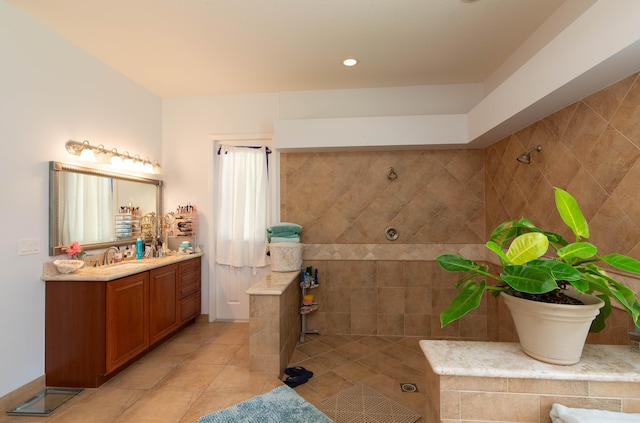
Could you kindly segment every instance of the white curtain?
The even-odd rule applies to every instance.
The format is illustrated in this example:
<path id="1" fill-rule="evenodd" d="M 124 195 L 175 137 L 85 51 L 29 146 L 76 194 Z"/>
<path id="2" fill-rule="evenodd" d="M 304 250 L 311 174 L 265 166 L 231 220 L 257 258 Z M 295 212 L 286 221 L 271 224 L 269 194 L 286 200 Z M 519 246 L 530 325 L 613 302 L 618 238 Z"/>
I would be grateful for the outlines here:
<path id="1" fill-rule="evenodd" d="M 267 243 L 266 233 L 269 207 L 269 191 L 266 147 L 254 148 L 226 146 L 222 145 L 219 150 L 218 200 L 217 220 L 216 263 L 238 267 L 262 267 L 268 264 L 266 255 Z"/>
<path id="2" fill-rule="evenodd" d="M 77 240 L 80 244 L 102 242 L 115 238 L 114 204 L 113 179 L 70 172 L 61 172 L 62 178 L 59 207 L 61 223 L 60 233 L 61 243 L 66 246 L 72 242 Z"/>

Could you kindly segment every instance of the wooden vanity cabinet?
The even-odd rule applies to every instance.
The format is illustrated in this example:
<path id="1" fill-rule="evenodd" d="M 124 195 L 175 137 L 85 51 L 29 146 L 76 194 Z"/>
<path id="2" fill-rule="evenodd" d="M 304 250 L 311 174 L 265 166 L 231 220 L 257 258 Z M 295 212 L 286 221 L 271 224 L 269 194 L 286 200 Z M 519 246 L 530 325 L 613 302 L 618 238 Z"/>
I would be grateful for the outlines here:
<path id="1" fill-rule="evenodd" d="M 200 257 L 194 258 L 110 281 L 46 281 L 45 305 L 45 369 L 47 386 L 92 388 L 100 386 L 120 370 L 154 346 L 194 320 L 200 312 Z"/>
<path id="2" fill-rule="evenodd" d="M 150 284 L 149 290 L 150 306 L 149 324 L 150 330 L 150 344 L 153 345 L 172 333 L 177 329 L 181 322 L 179 320 L 179 312 L 178 289 L 179 284 L 178 269 L 178 264 L 175 264 L 155 269 L 149 270 Z"/>
<path id="3" fill-rule="evenodd" d="M 106 373 L 110 373 L 148 349 L 150 344 L 149 329 L 149 272 L 141 273 L 106 283 Z"/>

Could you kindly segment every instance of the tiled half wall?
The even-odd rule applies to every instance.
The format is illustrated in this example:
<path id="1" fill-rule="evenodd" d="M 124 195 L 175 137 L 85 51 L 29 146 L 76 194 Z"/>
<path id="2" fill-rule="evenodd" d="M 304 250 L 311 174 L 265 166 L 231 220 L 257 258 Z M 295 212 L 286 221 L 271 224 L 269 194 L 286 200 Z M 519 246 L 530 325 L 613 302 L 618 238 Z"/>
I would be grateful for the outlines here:
<path id="1" fill-rule="evenodd" d="M 441 270 L 432 260 L 440 253 L 470 250 L 479 255 L 488 233 L 500 222 L 525 216 L 540 226 L 569 235 L 555 212 L 553 186 L 566 189 L 577 198 L 589 222 L 592 242 L 599 246 L 601 255 L 617 251 L 640 259 L 640 84 L 636 73 L 535 123 L 482 150 L 448 150 L 282 153 L 281 158 L 281 219 L 303 225 L 302 240 L 306 245 L 305 264 L 320 269 L 321 286 L 315 294 L 321 308 L 308 317 L 308 326 L 328 332 L 514 341 L 510 320 L 497 302 L 490 298 L 475 314 L 441 330 L 436 317 L 453 294 L 452 282 L 458 278 Z M 628 343 L 629 321 L 621 312 L 604 334 L 589 338 L 590 343 Z M 543 151 L 533 153 L 530 165 L 518 164 L 516 157 L 539 143 Z M 395 226 L 400 233 L 397 241 L 389 241 L 384 237 L 385 228 Z M 391 166 L 399 176 L 393 180 L 388 177 Z"/>

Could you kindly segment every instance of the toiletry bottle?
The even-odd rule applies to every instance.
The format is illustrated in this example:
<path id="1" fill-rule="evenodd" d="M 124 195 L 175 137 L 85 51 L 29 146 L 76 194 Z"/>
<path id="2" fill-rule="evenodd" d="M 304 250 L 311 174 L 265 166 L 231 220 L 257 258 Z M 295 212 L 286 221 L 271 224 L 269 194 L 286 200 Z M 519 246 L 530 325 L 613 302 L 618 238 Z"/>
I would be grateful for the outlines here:
<path id="1" fill-rule="evenodd" d="M 145 247 L 142 239 L 141 238 L 137 238 L 136 243 L 136 259 L 138 260 L 142 259 L 144 252 Z"/>

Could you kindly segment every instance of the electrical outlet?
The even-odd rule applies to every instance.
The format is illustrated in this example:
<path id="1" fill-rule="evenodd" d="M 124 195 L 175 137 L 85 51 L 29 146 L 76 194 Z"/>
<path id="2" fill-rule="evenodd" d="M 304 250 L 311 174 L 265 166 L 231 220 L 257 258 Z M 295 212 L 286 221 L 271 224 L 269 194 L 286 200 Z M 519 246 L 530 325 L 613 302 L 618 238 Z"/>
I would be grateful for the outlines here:
<path id="1" fill-rule="evenodd" d="M 19 242 L 18 255 L 23 255 L 36 254 L 40 253 L 40 239 L 20 239 Z"/>

